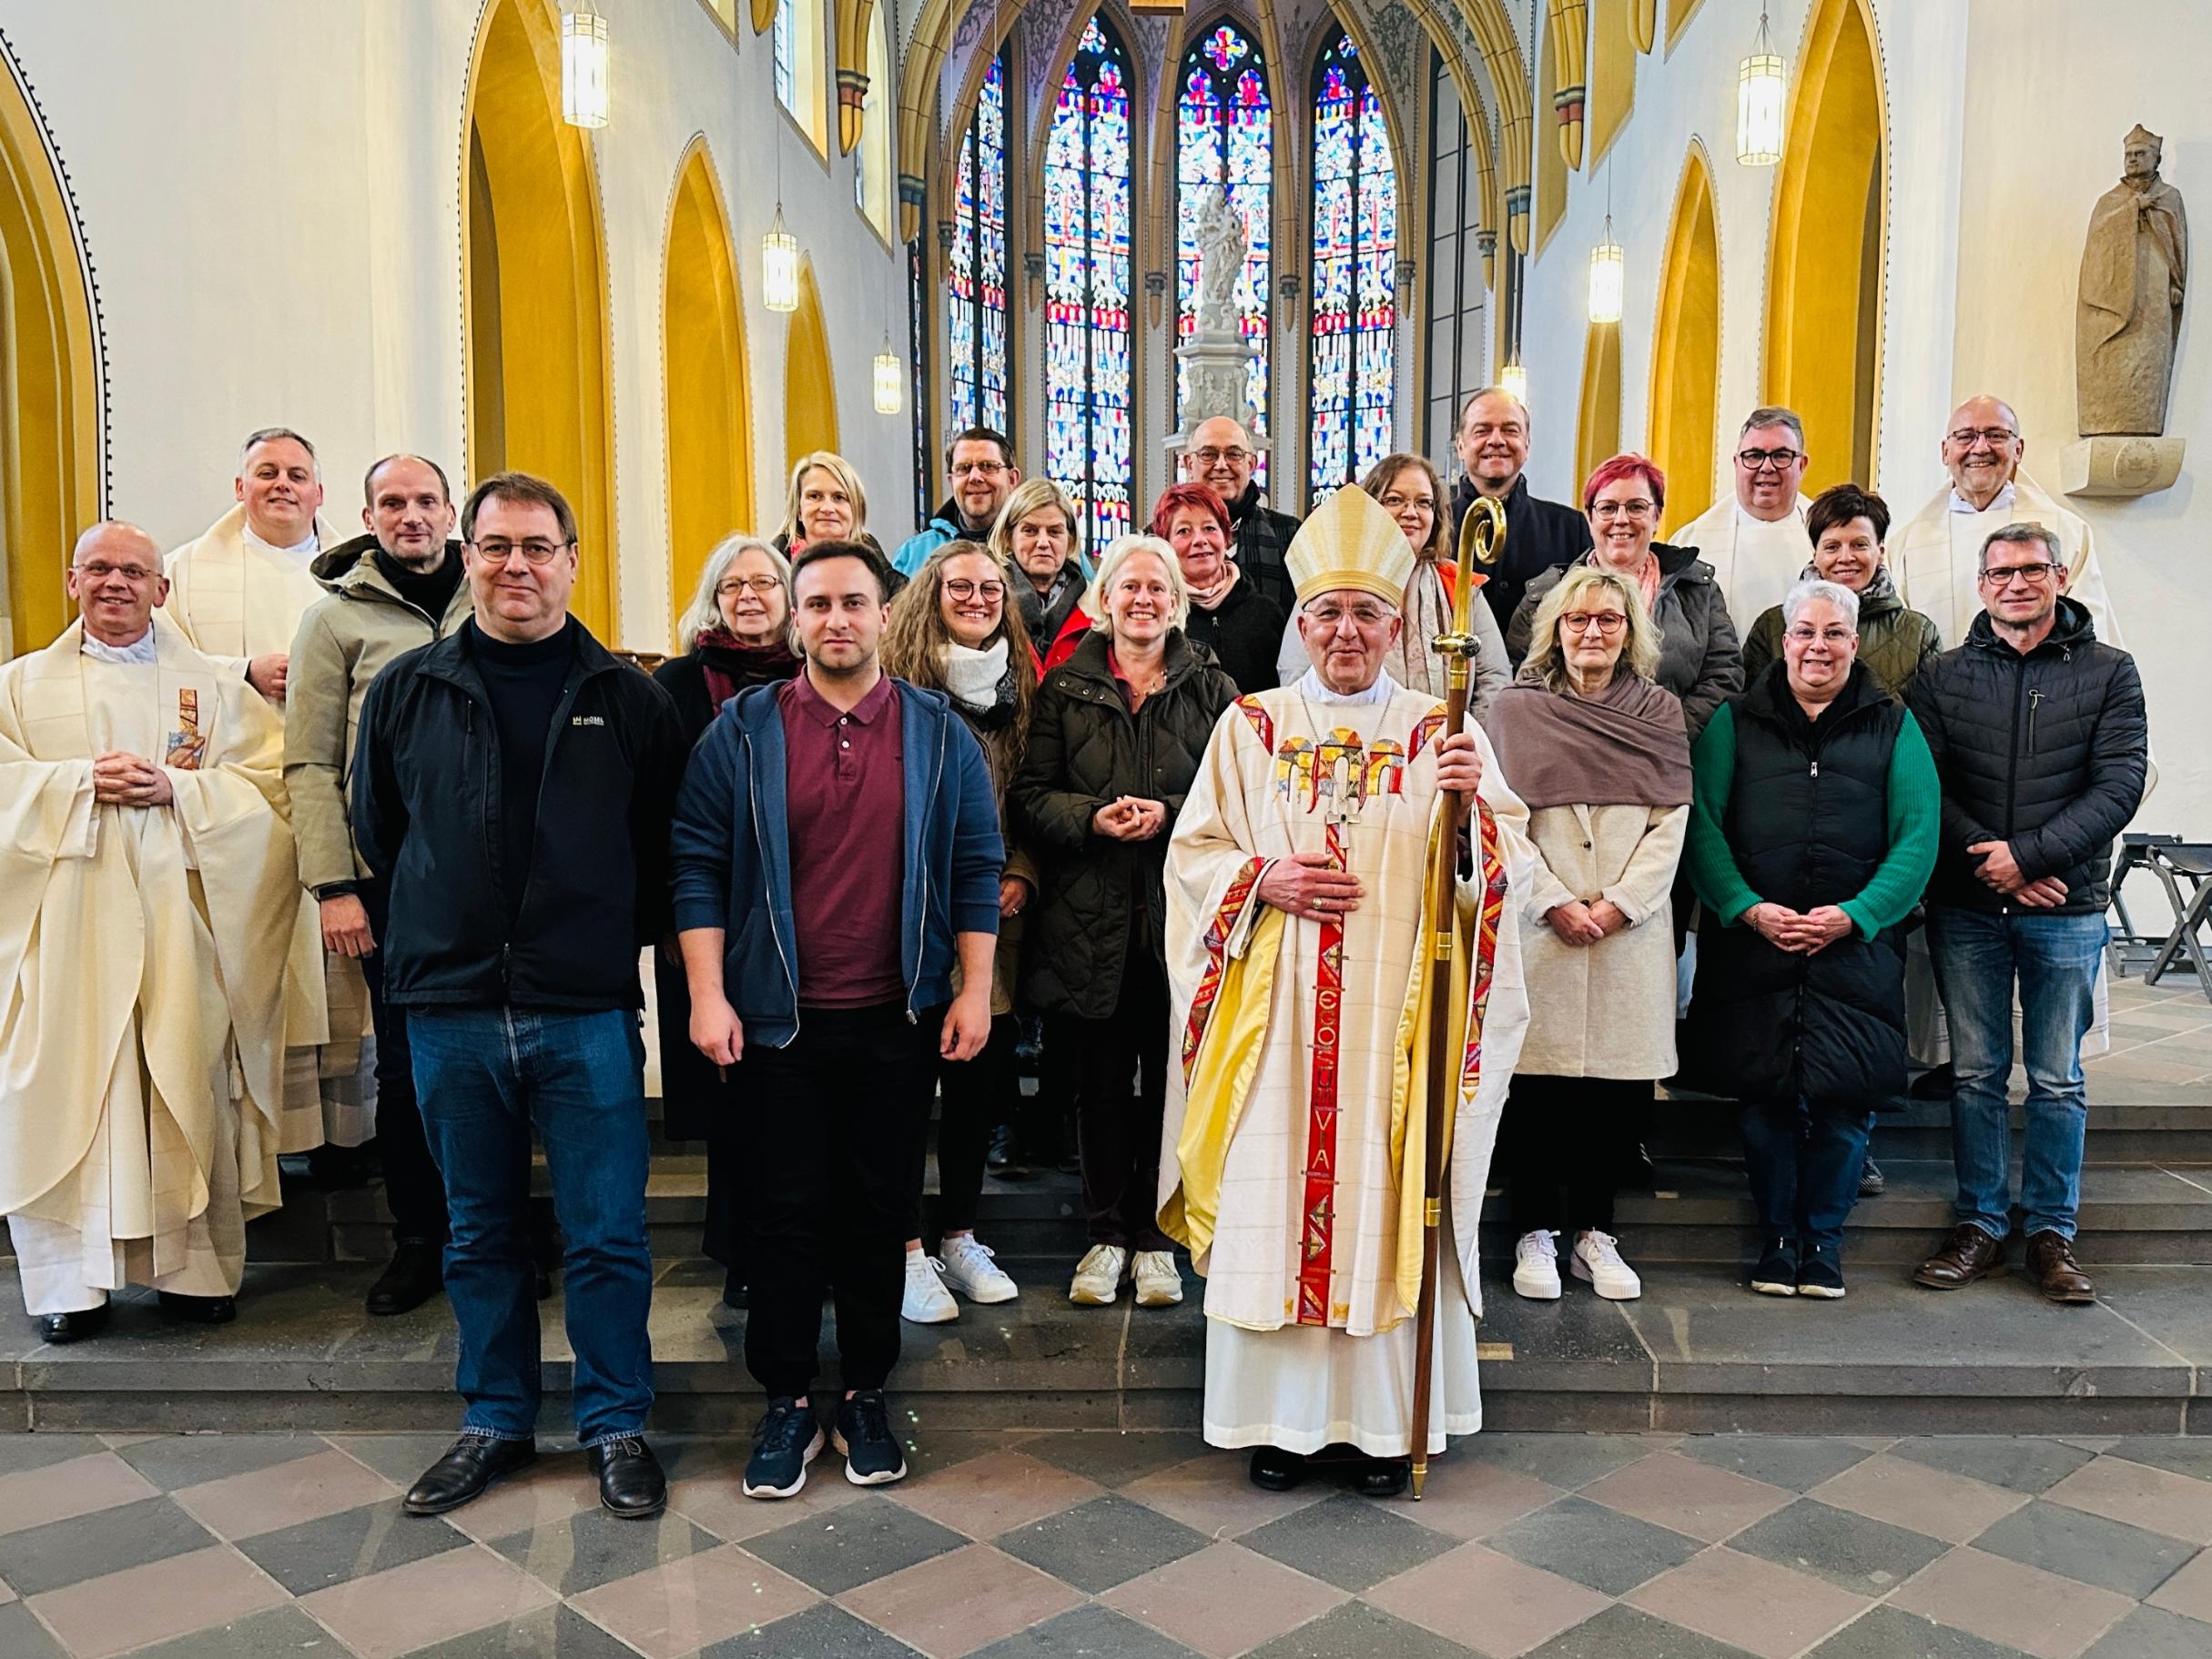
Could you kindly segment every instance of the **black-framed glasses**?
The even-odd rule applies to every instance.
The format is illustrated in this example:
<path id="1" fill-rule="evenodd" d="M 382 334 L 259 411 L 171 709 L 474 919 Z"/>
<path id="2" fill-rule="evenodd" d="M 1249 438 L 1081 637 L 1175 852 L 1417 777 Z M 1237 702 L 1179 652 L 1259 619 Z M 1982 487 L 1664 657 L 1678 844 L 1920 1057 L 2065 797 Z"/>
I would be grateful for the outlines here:
<path id="1" fill-rule="evenodd" d="M 1601 520 L 1609 520 L 1619 517 L 1641 519 L 1650 516 L 1656 510 L 1656 502 L 1641 498 L 1626 501 L 1598 501 L 1591 506 L 1590 511 L 1593 516 Z"/>
<path id="2" fill-rule="evenodd" d="M 517 551 L 533 567 L 548 564 L 558 553 L 576 545 L 573 541 L 555 542 L 534 538 L 517 542 L 499 538 L 470 543 L 480 556 L 494 563 L 505 565 Z"/>
<path id="3" fill-rule="evenodd" d="M 1001 600 L 1006 591 L 1004 583 L 995 579 L 986 579 L 979 582 L 968 579 L 949 579 L 943 582 L 943 592 L 957 601 L 968 601 L 979 595 L 986 600 L 995 602 Z"/>
<path id="4" fill-rule="evenodd" d="M 1745 469 L 1755 472 L 1770 467 L 1777 470 L 1786 470 L 1801 458 L 1802 452 L 1788 448 L 1764 450 L 1750 449 L 1738 451 L 1735 459 Z"/>
<path id="5" fill-rule="evenodd" d="M 2058 567 L 2045 561 L 2009 566 L 1989 567 L 1981 572 L 1982 580 L 1993 586 L 2004 588 L 2016 577 L 2032 584 L 2039 584 L 2050 579 Z"/>

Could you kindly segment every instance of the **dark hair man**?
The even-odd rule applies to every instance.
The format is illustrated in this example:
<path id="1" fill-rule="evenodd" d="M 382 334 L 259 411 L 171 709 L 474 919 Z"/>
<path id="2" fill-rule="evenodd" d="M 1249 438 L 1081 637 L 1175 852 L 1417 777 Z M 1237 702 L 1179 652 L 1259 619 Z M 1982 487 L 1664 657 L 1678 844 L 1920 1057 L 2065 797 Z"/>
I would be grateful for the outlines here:
<path id="1" fill-rule="evenodd" d="M 318 556 L 310 569 L 327 592 L 304 613 L 289 655 L 285 764 L 300 882 L 319 900 L 325 950 L 358 961 L 367 986 L 376 1038 L 377 1136 L 394 1240 L 392 1261 L 366 1293 L 370 1315 L 404 1313 L 439 1292 L 447 1222 L 442 1183 L 426 1141 L 415 1094 L 403 1013 L 386 997 L 378 944 L 389 908 L 389 887 L 360 864 L 349 823 L 345 789 L 355 758 L 354 738 L 371 682 L 398 656 L 453 632 L 472 615 L 472 601 L 462 581 L 463 554 L 445 472 L 426 458 L 399 453 L 378 460 L 364 477 L 363 533 Z"/>
<path id="2" fill-rule="evenodd" d="M 2008 1081 L 2014 1057 L 2013 1014 L 2016 984 L 2028 1078 L 2023 1184 L 2026 1269 L 2046 1299 L 2065 1304 L 2093 1301 L 2094 1286 L 2072 1256 L 2087 1112 L 2080 1054 L 2105 941 L 2111 845 L 2138 808 L 2147 780 L 2147 713 L 2138 672 L 2129 653 L 2096 641 L 2087 608 L 2064 594 L 2068 572 L 2057 536 L 2042 526 L 2015 522 L 1991 532 L 1980 551 L 1978 579 L 1984 607 L 1959 648 L 1942 653 L 1915 678 L 1908 701 L 1930 744 L 1943 784 L 1942 842 L 1927 902 L 1931 951 L 1950 1028 L 1956 1088 L 1952 1100 L 1957 1220 L 1943 1249 L 1915 1272 L 1920 1284 L 1943 1290 L 1971 1284 L 2001 1265 L 2011 1219 Z"/>
<path id="3" fill-rule="evenodd" d="M 835 1441 L 855 1485 L 896 1482 L 907 1470 L 882 1391 L 898 1355 L 905 1262 L 938 1057 L 970 1060 L 986 1042 L 1004 847 L 983 752 L 943 695 L 886 676 L 878 658 L 890 575 L 879 555 L 856 541 L 811 543 L 793 565 L 793 623 L 806 667 L 796 680 L 739 692 L 696 747 L 685 779 L 671 837 L 675 919 L 692 996 L 692 1040 L 710 1062 L 741 1068 L 755 1135 L 744 1199 L 753 1230 L 746 1363 L 770 1399 L 743 1482 L 747 1496 L 781 1499 L 799 1492 L 825 1438 L 811 1399 L 824 1290 L 833 1293 L 845 1394 L 835 1411 Z"/>
<path id="4" fill-rule="evenodd" d="M 472 1501 L 495 1478 L 532 1462 L 541 1391 L 539 1333 L 527 1217 L 531 1130 L 543 1140 L 561 1231 L 577 1427 L 606 1509 L 627 1518 L 665 1507 L 665 1478 L 641 1433 L 652 1397 L 647 1320 L 653 1273 L 644 1213 L 648 1150 L 643 1089 L 638 952 L 665 926 L 666 827 L 685 755 L 680 726 L 665 692 L 606 651 L 568 612 L 579 560 L 574 516 L 557 489 L 528 474 L 503 471 L 477 485 L 460 518 L 473 614 L 449 636 L 399 658 L 374 683 L 364 708 L 351 819 L 363 862 L 391 885 L 383 969 L 385 996 L 405 1010 L 422 1117 L 446 1189 L 452 1226 L 444 1278 L 461 1334 L 456 1383 L 466 1405 L 462 1438 L 406 1494 L 411 1513 L 435 1514 Z"/>
<path id="5" fill-rule="evenodd" d="M 1491 570 L 1482 591 L 1501 628 L 1508 626 L 1530 580 L 1557 565 L 1564 565 L 1588 551 L 1592 544 L 1585 515 L 1568 506 L 1534 497 L 1525 479 L 1531 430 L 1527 407 L 1511 392 L 1492 386 L 1472 393 L 1463 407 L 1453 443 L 1463 471 L 1449 496 L 1453 540 L 1448 556 L 1456 558 L 1459 530 L 1468 506 L 1477 494 L 1499 501 L 1507 513 L 1507 535 L 1502 563 Z"/>
<path id="6" fill-rule="evenodd" d="M 959 432 L 948 445 L 946 460 L 949 495 L 922 530 L 901 544 L 892 562 L 899 576 L 911 578 L 937 548 L 955 540 L 986 541 L 1009 497 L 1022 480 L 1009 438 L 993 429 L 977 425 Z"/>

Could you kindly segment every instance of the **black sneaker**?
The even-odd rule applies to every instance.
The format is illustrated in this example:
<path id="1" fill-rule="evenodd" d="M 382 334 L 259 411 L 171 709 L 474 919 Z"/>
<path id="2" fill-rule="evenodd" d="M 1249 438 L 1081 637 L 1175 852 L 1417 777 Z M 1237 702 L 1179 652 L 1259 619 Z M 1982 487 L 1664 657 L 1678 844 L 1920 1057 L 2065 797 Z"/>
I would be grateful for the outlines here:
<path id="1" fill-rule="evenodd" d="M 1885 1178 L 1870 1154 L 1864 1160 L 1858 1187 L 1858 1196 L 1862 1198 L 1878 1197 L 1884 1193 L 1886 1187 Z"/>
<path id="2" fill-rule="evenodd" d="M 794 1397 L 773 1398 L 755 1433 L 755 1449 L 746 1469 L 742 1491 L 748 1497 L 766 1500 L 786 1499 L 798 1494 L 807 1482 L 807 1467 L 822 1450 L 825 1438 L 809 1405 L 800 1405 Z"/>
<path id="3" fill-rule="evenodd" d="M 1831 1246 L 1813 1246 L 1804 1253 L 1797 1276 L 1797 1291 L 1802 1297 L 1824 1300 L 1840 1300 L 1847 1294 L 1837 1249 Z"/>
<path id="4" fill-rule="evenodd" d="M 835 1447 L 847 1460 L 847 1479 L 855 1485 L 867 1486 L 898 1482 L 908 1473 L 903 1453 L 888 1424 L 888 1404 L 881 1390 L 862 1390 L 842 1401 L 838 1408 L 832 1438 Z"/>
<path id="5" fill-rule="evenodd" d="M 1750 1276 L 1750 1287 L 1758 1293 L 1778 1296 L 1792 1296 L 1798 1293 L 1800 1281 L 1800 1254 L 1797 1241 L 1788 1239 L 1776 1239 L 1769 1241 Z"/>

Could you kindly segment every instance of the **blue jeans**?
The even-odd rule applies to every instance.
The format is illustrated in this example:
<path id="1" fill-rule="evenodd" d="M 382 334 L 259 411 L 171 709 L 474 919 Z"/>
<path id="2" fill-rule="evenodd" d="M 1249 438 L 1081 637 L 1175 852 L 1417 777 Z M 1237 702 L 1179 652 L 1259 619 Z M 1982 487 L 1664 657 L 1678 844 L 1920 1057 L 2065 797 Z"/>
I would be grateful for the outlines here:
<path id="1" fill-rule="evenodd" d="M 2074 1238 L 2086 1124 L 2085 1084 L 2080 1062 L 2081 1043 L 2092 1022 L 2094 986 L 2108 930 L 2099 915 L 1996 914 L 1932 905 L 1928 917 L 1931 951 L 1949 1025 L 1956 1087 L 1952 1104 L 1957 1219 L 2001 1240 L 2009 1234 L 2011 1205 L 2008 1082 L 2014 1057 L 2013 1015 L 2016 978 L 2028 1084 L 2021 1201 L 2027 1234 L 2048 1230 Z"/>
<path id="2" fill-rule="evenodd" d="M 1801 1099 L 1787 1101 L 1743 1101 L 1739 1113 L 1749 1180 L 1764 1239 L 1792 1239 L 1807 1250 L 1818 1246 L 1839 1253 L 1844 1225 L 1855 1201 L 1872 1124 L 1872 1112 L 1810 1108 Z"/>
<path id="3" fill-rule="evenodd" d="M 588 1447 L 641 1432 L 652 1401 L 648 1316 L 653 1281 L 645 1203 L 649 1141 L 642 1087 L 643 1046 L 635 1014 L 622 1009 L 577 1015 L 510 1008 L 410 1009 L 408 1026 L 422 1118 L 446 1188 L 452 1230 L 445 1254 L 445 1282 L 461 1335 L 455 1384 L 465 1403 L 464 1431 L 512 1441 L 533 1437 L 542 1394 L 541 1348 L 529 1212 L 533 1125 L 544 1146 L 562 1232 L 567 1333 L 573 1351 L 573 1401 L 579 1442 Z"/>

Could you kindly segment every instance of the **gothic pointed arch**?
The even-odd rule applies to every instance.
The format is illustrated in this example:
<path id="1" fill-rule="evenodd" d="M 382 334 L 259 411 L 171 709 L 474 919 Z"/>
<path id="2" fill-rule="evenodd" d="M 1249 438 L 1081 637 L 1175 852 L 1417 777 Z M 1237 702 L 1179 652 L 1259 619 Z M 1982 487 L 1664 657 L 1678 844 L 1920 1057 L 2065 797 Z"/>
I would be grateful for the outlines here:
<path id="1" fill-rule="evenodd" d="M 1769 258 L 1764 401 L 1793 407 L 1804 419 L 1811 462 L 1803 486 L 1810 492 L 1849 479 L 1873 485 L 1877 450 L 1886 233 L 1886 111 L 1878 36 L 1865 0 L 1817 0 L 1802 37 L 1787 115 L 1783 155 L 1775 183 Z"/>
<path id="2" fill-rule="evenodd" d="M 732 531 L 757 529 L 753 473 L 752 404 L 742 298 L 726 210 L 703 136 L 689 144 L 678 169 L 664 243 L 663 329 L 670 593 L 674 613 L 685 608 L 711 548 Z"/>
<path id="3" fill-rule="evenodd" d="M 0 605 L 7 627 L 0 632 L 0 659 L 43 647 L 61 632 L 72 613 L 64 583 L 75 538 L 83 527 L 104 515 L 105 400 L 98 320 L 64 173 L 11 47 L 0 37 L 6 70 L 0 74 Z"/>
<path id="4" fill-rule="evenodd" d="M 1620 451 L 1621 392 L 1619 325 L 1593 323 L 1588 326 L 1578 415 L 1576 491 L 1578 502 L 1581 484 L 1598 464 Z"/>
<path id="5" fill-rule="evenodd" d="M 839 420 L 828 335 L 811 258 L 804 258 L 801 267 L 799 300 L 788 321 L 786 346 L 784 397 L 786 469 L 796 463 L 799 457 L 816 450 L 839 450 Z"/>
<path id="6" fill-rule="evenodd" d="M 1706 510 L 1714 499 L 1719 397 L 1720 283 L 1719 238 L 1710 166 L 1701 145 L 1693 141 L 1684 162 L 1675 197 L 1660 272 L 1655 323 L 1648 449 L 1669 480 L 1668 524 L 1686 524 Z"/>
<path id="7" fill-rule="evenodd" d="M 612 412 L 604 230 L 593 152 L 582 132 L 561 119 L 559 20 L 549 0 L 491 0 L 473 47 L 463 124 L 462 193 L 465 397 L 470 477 L 512 467 L 546 476 L 568 496 L 576 512 L 583 556 L 575 590 L 575 613 L 601 638 L 614 643 L 618 592 L 612 480 Z"/>

